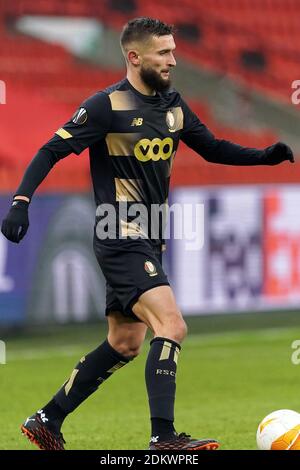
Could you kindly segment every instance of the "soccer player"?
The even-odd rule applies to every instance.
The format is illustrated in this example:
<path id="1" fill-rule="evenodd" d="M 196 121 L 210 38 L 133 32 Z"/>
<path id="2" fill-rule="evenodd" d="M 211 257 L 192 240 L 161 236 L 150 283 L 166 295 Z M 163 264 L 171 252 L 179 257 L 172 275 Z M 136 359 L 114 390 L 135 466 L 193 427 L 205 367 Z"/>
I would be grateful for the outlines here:
<path id="1" fill-rule="evenodd" d="M 123 206 L 131 208 L 136 204 L 145 211 L 144 221 L 153 224 L 151 210 L 153 206 L 161 206 L 167 202 L 172 164 L 180 139 L 207 161 L 227 165 L 276 165 L 286 160 L 294 162 L 293 153 L 286 144 L 279 142 L 263 150 L 242 147 L 226 140 L 218 140 L 189 108 L 177 91 L 171 88 L 170 72 L 176 64 L 174 53 L 175 47 L 173 27 L 156 19 L 137 17 L 126 24 L 121 35 L 121 46 L 127 66 L 127 77 L 84 101 L 74 115 L 38 152 L 28 167 L 13 199 L 12 206 L 2 225 L 2 232 L 11 242 L 19 243 L 29 229 L 28 208 L 33 194 L 55 163 L 73 153 L 78 155 L 89 146 L 91 172 L 97 209 L 94 236 L 94 251 L 107 282 L 106 314 L 108 322 L 108 334 L 106 340 L 92 352 L 81 358 L 68 379 L 51 400 L 25 421 L 21 428 L 24 434 L 41 449 L 54 450 L 65 449 L 61 426 L 66 417 L 116 371 L 137 357 L 148 327 L 153 333 L 145 369 L 145 377 L 150 409 L 151 427 L 150 450 L 214 450 L 220 445 L 215 439 L 195 439 L 184 433 L 177 433 L 174 426 L 174 409 L 177 362 L 187 328 L 162 267 L 163 234 L 160 226 L 155 227 L 156 236 L 145 232 Z M 107 218 L 111 207 L 116 217 Z M 107 239 L 103 234 L 107 228 Z"/>

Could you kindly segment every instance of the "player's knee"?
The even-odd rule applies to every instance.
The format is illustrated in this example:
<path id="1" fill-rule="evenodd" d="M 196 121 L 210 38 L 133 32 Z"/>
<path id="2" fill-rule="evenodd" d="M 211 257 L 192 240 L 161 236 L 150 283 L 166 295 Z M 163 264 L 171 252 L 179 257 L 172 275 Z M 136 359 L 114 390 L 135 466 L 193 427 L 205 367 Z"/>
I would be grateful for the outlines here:
<path id="1" fill-rule="evenodd" d="M 117 352 L 124 356 L 128 358 L 133 359 L 138 356 L 141 351 L 141 347 L 142 345 L 143 344 L 132 341 L 119 341 L 114 344 L 113 347 Z"/>
<path id="2" fill-rule="evenodd" d="M 176 315 L 168 317 L 168 321 L 164 321 L 162 325 L 160 325 L 155 333 L 158 336 L 160 336 L 174 340 L 176 342 L 181 343 L 187 335 L 187 326 L 184 320 L 181 316 Z"/>
<path id="3" fill-rule="evenodd" d="M 184 340 L 187 335 L 188 331 L 188 328 L 186 323 L 183 319 L 182 326 L 182 331 L 181 329 L 182 337 L 182 341 Z"/>
<path id="4" fill-rule="evenodd" d="M 187 334 L 187 326 L 184 320 L 182 318 L 178 320 L 177 320 L 174 325 L 173 328 L 173 338 L 176 342 L 180 343 L 183 341 Z"/>

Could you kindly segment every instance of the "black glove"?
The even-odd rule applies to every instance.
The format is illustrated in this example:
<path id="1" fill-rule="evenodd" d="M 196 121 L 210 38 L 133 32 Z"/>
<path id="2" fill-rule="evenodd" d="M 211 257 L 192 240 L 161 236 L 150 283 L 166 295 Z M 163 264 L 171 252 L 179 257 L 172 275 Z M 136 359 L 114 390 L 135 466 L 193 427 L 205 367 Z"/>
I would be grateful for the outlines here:
<path id="1" fill-rule="evenodd" d="M 29 203 L 25 201 L 21 200 L 15 200 L 12 205 L 12 206 L 5 219 L 3 220 L 1 230 L 4 236 L 9 240 L 15 243 L 19 243 L 25 235 L 29 226 L 28 209 Z"/>
<path id="2" fill-rule="evenodd" d="M 277 143 L 265 149 L 266 164 L 271 165 L 275 165 L 280 163 L 286 160 L 288 160 L 292 163 L 294 163 L 294 158 L 293 153 L 290 147 L 284 143 L 282 142 L 277 142 Z"/>

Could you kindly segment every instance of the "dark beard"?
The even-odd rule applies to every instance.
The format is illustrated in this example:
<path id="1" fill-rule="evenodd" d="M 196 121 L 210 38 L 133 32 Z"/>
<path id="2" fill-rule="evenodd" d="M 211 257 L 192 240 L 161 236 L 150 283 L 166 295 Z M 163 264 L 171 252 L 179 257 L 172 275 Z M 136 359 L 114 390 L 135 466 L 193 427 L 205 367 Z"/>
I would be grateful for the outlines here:
<path id="1" fill-rule="evenodd" d="M 171 82 L 170 78 L 167 80 L 162 79 L 160 75 L 154 70 L 150 68 L 145 68 L 141 67 L 140 75 L 144 83 L 150 88 L 159 92 L 167 91 L 166 90 L 170 88 Z"/>

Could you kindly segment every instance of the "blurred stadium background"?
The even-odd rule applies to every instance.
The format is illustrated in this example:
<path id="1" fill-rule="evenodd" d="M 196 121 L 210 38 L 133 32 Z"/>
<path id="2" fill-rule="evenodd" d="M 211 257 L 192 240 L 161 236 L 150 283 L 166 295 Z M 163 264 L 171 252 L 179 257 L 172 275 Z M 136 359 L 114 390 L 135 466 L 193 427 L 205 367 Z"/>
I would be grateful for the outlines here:
<path id="1" fill-rule="evenodd" d="M 172 177 L 171 202 L 205 203 L 205 244 L 199 252 L 186 251 L 184 241 L 170 240 L 166 258 L 166 267 L 180 307 L 187 318 L 192 336 L 183 355 L 182 385 L 179 403 L 195 403 L 187 414 L 179 407 L 179 419 L 190 424 L 197 434 L 202 416 L 201 428 L 226 442 L 224 448 L 254 448 L 255 426 L 265 414 L 277 408 L 298 408 L 296 368 L 290 361 L 292 341 L 299 337 L 300 313 L 300 237 L 299 106 L 292 104 L 292 81 L 299 79 L 299 0 L 121 0 L 8 0 L 0 0 L 0 76 L 2 93 L 0 99 L 0 217 L 4 217 L 25 169 L 34 154 L 74 112 L 84 98 L 124 77 L 124 67 L 119 45 L 119 30 L 128 19 L 138 16 L 152 16 L 176 24 L 177 64 L 173 82 L 200 118 L 217 136 L 251 147 L 262 148 L 279 140 L 287 142 L 295 151 L 296 163 L 270 167 L 233 167 L 209 164 L 182 144 L 177 154 Z M 40 187 L 30 206 L 30 230 L 20 246 L 13 246 L 0 234 L 0 338 L 6 342 L 7 364 L 0 368 L 2 418 L 11 423 L 7 436 L 0 437 L 0 448 L 29 448 L 18 437 L 16 425 L 54 392 L 79 357 L 104 337 L 104 283 L 92 251 L 92 230 L 95 211 L 91 191 L 87 151 L 79 157 L 71 156 L 58 164 Z M 84 442 L 82 414 L 74 415 L 70 448 L 143 448 L 145 428 L 130 415 L 129 404 L 125 408 L 129 437 L 125 444 L 121 430 L 123 407 L 119 411 L 118 419 L 108 413 L 101 417 L 109 431 L 97 441 L 99 398 L 93 398 L 84 406 L 92 436 L 88 443 Z M 129 398 L 134 393 L 133 380 L 143 381 L 141 360 L 126 382 Z M 141 383 L 135 411 L 147 421 L 145 391 Z M 193 381 L 195 368 L 200 369 L 194 390 L 184 388 L 187 373 Z M 114 403 L 119 403 L 118 390 L 113 386 L 108 389 Z M 101 394 L 101 408 L 109 411 L 109 400 Z M 194 365 L 189 373 L 188 362 Z"/>

